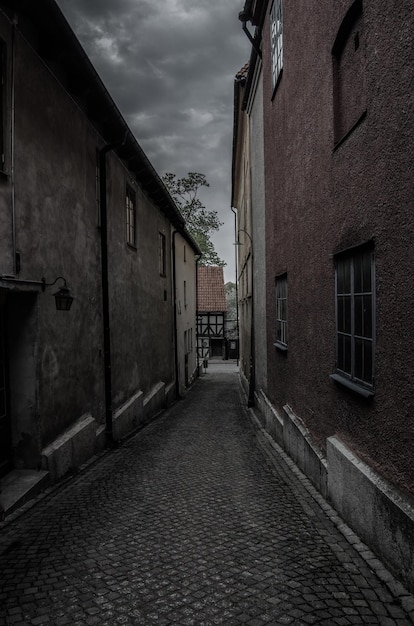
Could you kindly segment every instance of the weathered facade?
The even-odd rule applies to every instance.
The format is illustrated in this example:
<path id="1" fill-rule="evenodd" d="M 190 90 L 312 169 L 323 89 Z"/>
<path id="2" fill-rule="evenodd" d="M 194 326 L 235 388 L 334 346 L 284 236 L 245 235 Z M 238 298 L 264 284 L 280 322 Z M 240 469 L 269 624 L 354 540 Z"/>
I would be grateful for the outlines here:
<path id="1" fill-rule="evenodd" d="M 186 280 L 189 296 L 185 323 L 195 327 L 196 245 L 185 229 L 185 224 L 169 194 L 128 127 L 57 6 L 52 0 L 40 4 L 0 1 L 0 42 L 3 54 L 2 119 L 2 170 L 0 174 L 0 238 L 1 368 L 0 470 L 3 474 L 13 468 L 44 468 L 54 481 L 103 447 L 104 443 L 117 440 L 154 414 L 179 392 L 185 361 L 175 307 L 174 288 Z M 52 295 L 65 282 L 74 297 L 71 311 L 57 311 Z M 187 247 L 186 277 L 177 274 L 184 270 L 174 257 L 176 242 Z M 192 378 L 196 366 L 192 358 L 188 380 Z"/>
<path id="2" fill-rule="evenodd" d="M 414 258 L 410 243 L 414 227 L 412 167 L 414 130 L 414 48 L 413 43 L 414 7 L 408 0 L 383 4 L 367 0 L 293 2 L 247 1 L 240 17 L 247 27 L 255 28 L 253 43 L 262 60 L 263 84 L 263 127 L 265 175 L 265 237 L 253 241 L 254 247 L 266 246 L 267 379 L 255 389 L 255 400 L 263 412 L 263 423 L 346 520 L 400 577 L 413 586 L 414 547 L 413 543 L 414 441 L 412 386 L 414 299 L 410 276 Z"/>
<path id="3" fill-rule="evenodd" d="M 200 258 L 195 256 L 195 249 L 190 245 L 188 238 L 184 238 L 179 231 L 172 232 L 174 256 L 174 274 L 176 301 L 175 306 L 176 344 L 177 348 L 176 359 L 176 369 L 177 393 L 182 395 L 194 380 L 197 373 L 197 347 L 196 306 L 196 297 L 195 262 Z"/>
<path id="4" fill-rule="evenodd" d="M 240 327 L 240 369 L 241 379 L 249 395 L 249 403 L 255 403 L 252 395 L 255 388 L 266 388 L 267 370 L 266 303 L 265 256 L 265 215 L 264 170 L 262 75 L 262 64 L 254 49 L 250 61 L 235 77 L 233 160 L 232 183 L 232 207 L 236 212 L 236 231 L 237 269 Z"/>

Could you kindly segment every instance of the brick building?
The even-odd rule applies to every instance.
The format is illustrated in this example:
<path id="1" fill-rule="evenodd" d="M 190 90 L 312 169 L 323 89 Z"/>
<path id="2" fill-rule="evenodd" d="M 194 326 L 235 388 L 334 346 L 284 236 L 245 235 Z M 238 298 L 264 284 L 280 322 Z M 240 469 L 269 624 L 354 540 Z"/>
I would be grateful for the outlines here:
<path id="1" fill-rule="evenodd" d="M 263 413 L 263 423 L 363 539 L 401 576 L 413 585 L 414 547 L 413 543 L 414 449 L 413 395 L 414 349 L 414 296 L 411 276 L 414 258 L 411 241 L 414 228 L 412 163 L 414 147 L 414 5 L 408 0 L 380 3 L 369 0 L 309 1 L 247 0 L 239 17 L 252 40 L 252 53 L 242 110 L 249 117 L 247 103 L 255 71 L 262 74 L 265 219 L 265 230 L 254 233 L 255 205 L 252 201 L 253 247 L 265 249 L 267 344 L 267 375 L 255 389 L 255 400 Z"/>

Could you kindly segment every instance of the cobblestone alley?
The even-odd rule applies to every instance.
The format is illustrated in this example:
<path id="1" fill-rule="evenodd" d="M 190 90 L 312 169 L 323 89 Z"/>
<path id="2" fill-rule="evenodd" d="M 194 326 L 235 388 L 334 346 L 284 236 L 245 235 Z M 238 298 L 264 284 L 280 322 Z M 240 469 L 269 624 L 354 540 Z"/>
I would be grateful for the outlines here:
<path id="1" fill-rule="evenodd" d="M 380 624 L 386 626 L 411 624 L 412 597 L 391 577 L 347 529 L 337 530 L 341 524 L 290 464 L 282 459 L 253 425 L 239 391 L 238 375 L 233 364 L 212 365 L 186 396 L 146 428 L 40 499 L 34 505 L 0 525 L 0 625 L 140 625 L 190 625 L 281 624 L 310 625 Z"/>

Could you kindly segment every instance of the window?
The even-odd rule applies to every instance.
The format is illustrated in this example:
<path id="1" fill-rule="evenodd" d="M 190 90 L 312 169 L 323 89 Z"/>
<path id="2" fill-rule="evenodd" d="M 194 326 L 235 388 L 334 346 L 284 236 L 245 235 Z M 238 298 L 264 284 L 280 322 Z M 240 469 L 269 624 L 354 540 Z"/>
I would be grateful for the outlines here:
<path id="1" fill-rule="evenodd" d="M 274 0 L 271 10 L 270 17 L 271 39 L 270 37 L 271 45 L 271 56 L 272 78 L 272 88 L 275 89 L 278 83 L 283 67 L 283 25 L 282 4 L 282 0 Z"/>
<path id="2" fill-rule="evenodd" d="M 184 296 L 184 307 L 187 308 L 187 283 L 185 280 L 183 284 Z"/>
<path id="3" fill-rule="evenodd" d="M 276 278 L 276 347 L 287 348 L 287 275 L 285 274 Z"/>
<path id="4" fill-rule="evenodd" d="M 336 262 L 336 327 L 337 341 L 336 368 L 339 375 L 357 386 L 372 388 L 374 381 L 374 338 L 375 322 L 374 299 L 374 252 L 372 247 L 365 247 L 337 257 Z M 338 376 L 333 377 L 338 381 Z"/>
<path id="5" fill-rule="evenodd" d="M 126 194 L 126 234 L 127 244 L 131 246 L 136 247 L 136 196 L 134 191 L 127 185 Z"/>
<path id="6" fill-rule="evenodd" d="M 340 145 L 346 138 L 361 122 L 365 118 L 366 109 L 365 62 L 363 0 L 354 0 L 344 17 L 336 37 L 332 51 L 333 65 L 333 102 L 334 124 L 334 139 L 335 145 Z"/>
<path id="7" fill-rule="evenodd" d="M 164 234 L 163 233 L 159 233 L 159 270 L 160 276 L 166 277 L 166 238 Z"/>

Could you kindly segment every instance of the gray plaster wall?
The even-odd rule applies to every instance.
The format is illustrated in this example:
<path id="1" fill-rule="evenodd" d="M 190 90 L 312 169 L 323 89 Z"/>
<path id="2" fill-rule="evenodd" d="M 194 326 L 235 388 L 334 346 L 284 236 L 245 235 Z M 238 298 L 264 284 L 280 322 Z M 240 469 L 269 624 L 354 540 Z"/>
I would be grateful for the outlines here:
<path id="1" fill-rule="evenodd" d="M 17 31 L 15 43 L 14 188 L 16 223 L 16 242 L 21 264 L 20 279 L 40 280 L 44 276 L 49 283 L 59 276 L 64 276 L 75 298 L 70 312 L 56 312 L 53 294 L 62 283 L 42 291 L 37 287 L 37 351 L 36 378 L 38 382 L 36 410 L 38 436 L 43 446 L 51 442 L 82 415 L 88 412 L 100 422 L 103 418 L 103 385 L 101 296 L 100 277 L 100 239 L 96 199 L 96 149 L 99 144 L 99 138 L 84 115 Z M 18 289 L 29 289 L 22 285 Z"/>
<path id="2" fill-rule="evenodd" d="M 11 81 L 9 80 L 3 84 L 3 101 L 5 108 L 5 113 L 3 116 L 4 163 L 0 166 L 0 170 L 6 175 L 0 177 L 0 239 L 1 243 L 0 250 L 0 269 L 6 274 L 12 274 L 14 267 L 13 259 L 12 212 L 12 187 L 10 178 L 11 166 L 12 139 L 11 126 L 11 113 L 12 104 Z M 10 25 L 7 21 L 0 19 L 0 37 L 5 44 L 8 50 L 11 50 L 12 32 Z M 5 69 L 7 76 L 11 76 L 12 60 L 12 55 L 7 55 L 4 69 Z"/>
<path id="3" fill-rule="evenodd" d="M 105 418 L 101 268 L 101 238 L 97 189 L 97 151 L 104 146 L 101 136 L 65 89 L 65 76 L 56 78 L 17 29 L 14 50 L 8 49 L 8 60 L 14 55 L 14 123 L 12 136 L 10 132 L 12 89 L 10 66 L 6 88 L 8 136 L 12 138 L 6 146 L 6 176 L 0 176 L 0 275 L 12 274 L 15 250 L 19 252 L 20 264 L 19 280 L 52 282 L 62 275 L 75 298 L 70 312 L 56 311 L 53 294 L 63 283 L 42 290 L 39 284 L 13 283 L 2 284 L 7 315 L 11 379 L 10 410 L 13 434 L 14 464 L 19 467 L 45 467 L 55 480 L 103 447 Z M 171 279 L 171 223 L 148 196 L 120 159 L 110 151 L 107 155 L 107 189 L 113 410 L 115 435 L 121 437 L 165 406 L 174 397 L 174 333 Z M 133 248 L 126 243 L 125 197 L 127 184 L 136 191 L 137 245 Z M 159 274 L 159 233 L 165 234 L 167 267 L 164 277 Z M 0 34 L 11 47 L 11 25 L 0 15 Z M 16 249 L 13 249 L 13 211 L 15 218 Z"/>
<path id="4" fill-rule="evenodd" d="M 328 480 L 329 499 L 344 520 L 394 573 L 399 578 L 408 584 L 412 591 L 414 587 L 414 501 L 401 494 L 389 483 L 359 458 L 337 437 L 330 437 L 327 442 Z"/>
<path id="5" fill-rule="evenodd" d="M 110 252 L 109 271 L 113 388 L 113 400 L 115 410 L 139 389 L 146 395 L 154 385 L 161 381 L 167 384 L 174 379 L 174 347 L 173 306 L 171 288 L 171 254 L 170 223 L 164 215 L 149 199 L 116 156 L 109 154 L 107 161 L 109 245 Z M 125 197 L 127 184 L 134 189 L 136 196 L 136 210 L 137 236 L 136 247 L 129 246 L 126 241 L 125 214 Z M 166 257 L 167 261 L 166 276 L 161 276 L 159 270 L 159 232 L 166 235 Z"/>
<path id="6" fill-rule="evenodd" d="M 267 342 L 266 303 L 265 256 L 266 252 L 265 241 L 265 200 L 264 167 L 263 110 L 263 81 L 261 71 L 261 66 L 258 62 L 259 70 L 248 111 L 250 118 L 250 156 L 251 178 L 251 205 L 254 248 L 253 280 L 254 284 L 254 322 L 255 344 L 255 366 L 256 388 L 267 390 Z"/>

